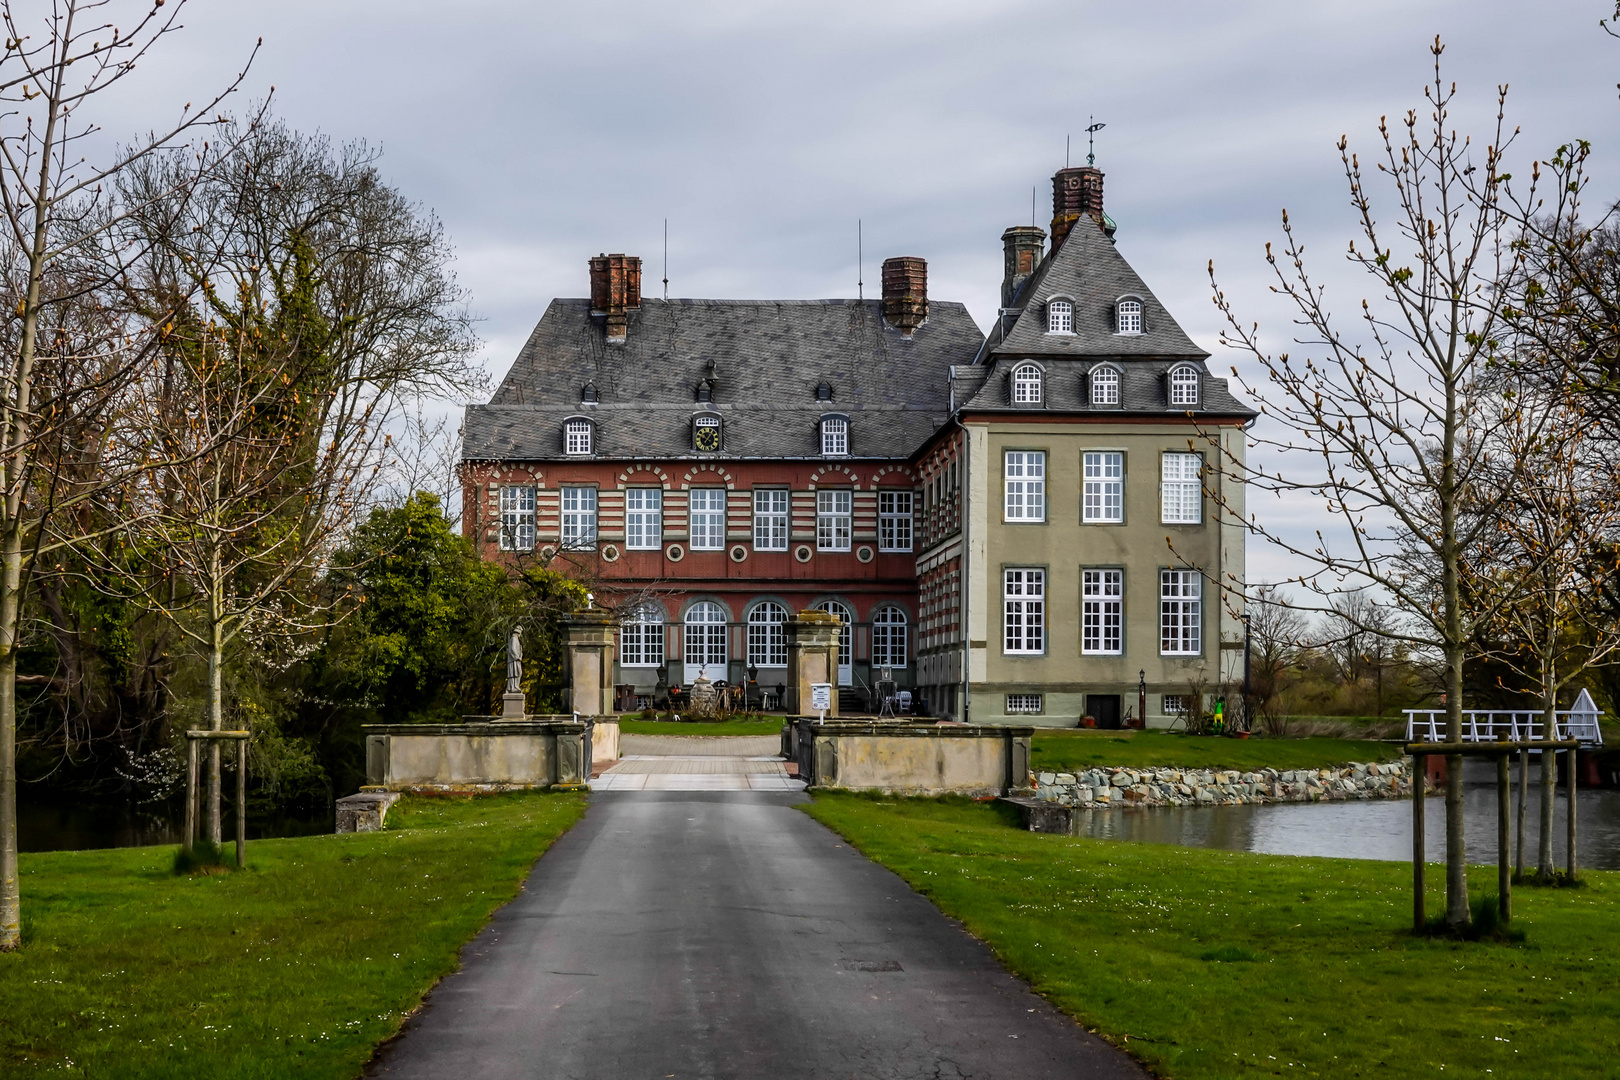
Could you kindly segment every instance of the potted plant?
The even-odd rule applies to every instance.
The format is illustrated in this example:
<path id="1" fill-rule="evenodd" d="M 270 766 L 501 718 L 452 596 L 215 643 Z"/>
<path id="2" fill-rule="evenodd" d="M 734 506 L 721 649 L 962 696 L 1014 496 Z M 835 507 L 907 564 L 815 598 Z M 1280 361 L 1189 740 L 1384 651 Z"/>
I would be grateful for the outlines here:
<path id="1" fill-rule="evenodd" d="M 1086 715 L 1081 718 L 1080 726 L 1089 729 L 1094 729 L 1097 725 L 1097 721 L 1095 717 L 1090 715 Z"/>

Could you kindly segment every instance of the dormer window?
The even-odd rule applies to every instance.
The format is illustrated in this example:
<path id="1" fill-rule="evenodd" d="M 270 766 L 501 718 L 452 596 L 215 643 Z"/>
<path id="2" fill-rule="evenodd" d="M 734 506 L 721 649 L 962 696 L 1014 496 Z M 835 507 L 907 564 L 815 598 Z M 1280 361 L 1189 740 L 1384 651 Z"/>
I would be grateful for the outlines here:
<path id="1" fill-rule="evenodd" d="M 1093 369 L 1090 375 L 1090 401 L 1093 406 L 1109 406 L 1118 405 L 1120 401 L 1120 374 L 1117 369 L 1105 366 Z"/>
<path id="2" fill-rule="evenodd" d="M 849 452 L 849 434 L 847 417 L 824 417 L 821 421 L 821 448 L 823 456 L 847 456 Z"/>
<path id="3" fill-rule="evenodd" d="M 1143 331 L 1143 307 L 1140 300 L 1132 299 L 1120 299 L 1116 305 L 1116 332 L 1123 335 L 1140 335 Z"/>
<path id="4" fill-rule="evenodd" d="M 1012 381 L 1012 397 L 1014 403 L 1023 405 L 1040 404 L 1042 400 L 1042 382 L 1040 369 L 1036 364 L 1027 363 L 1018 366 L 1013 372 Z"/>
<path id="5" fill-rule="evenodd" d="M 700 415 L 693 420 L 693 445 L 695 450 L 702 452 L 718 452 L 722 447 L 722 429 L 720 417 L 711 415 Z"/>
<path id="6" fill-rule="evenodd" d="M 572 419 L 565 422 L 564 437 L 564 449 L 566 454 L 583 456 L 593 454 L 593 424 L 587 419 Z"/>
<path id="7" fill-rule="evenodd" d="M 1049 300 L 1046 306 L 1048 324 L 1046 332 L 1056 334 L 1073 334 L 1073 305 L 1071 301 L 1062 299 Z"/>
<path id="8" fill-rule="evenodd" d="M 1197 370 L 1190 366 L 1182 366 L 1173 369 L 1169 376 L 1169 396 L 1171 406 L 1196 406 L 1199 401 L 1199 375 Z"/>
<path id="9" fill-rule="evenodd" d="M 592 404 L 598 403 L 600 399 L 599 391 L 593 382 L 589 382 L 582 388 L 580 402 Z"/>
<path id="10" fill-rule="evenodd" d="M 700 403 L 709 403 L 713 401 L 713 384 L 711 380 L 706 378 L 698 384 L 695 395 L 695 400 Z"/>
<path id="11" fill-rule="evenodd" d="M 830 384 L 824 382 L 820 382 L 815 389 L 815 399 L 818 401 L 829 401 L 833 400 L 833 390 Z"/>

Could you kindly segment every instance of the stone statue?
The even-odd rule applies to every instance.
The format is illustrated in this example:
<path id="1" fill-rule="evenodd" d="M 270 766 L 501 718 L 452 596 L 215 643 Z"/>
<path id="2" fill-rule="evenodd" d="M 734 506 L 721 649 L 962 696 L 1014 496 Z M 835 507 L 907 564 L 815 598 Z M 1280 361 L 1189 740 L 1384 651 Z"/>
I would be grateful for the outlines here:
<path id="1" fill-rule="evenodd" d="M 514 628 L 507 645 L 507 679 L 506 694 L 521 694 L 521 682 L 523 671 L 521 638 L 518 629 Z"/>

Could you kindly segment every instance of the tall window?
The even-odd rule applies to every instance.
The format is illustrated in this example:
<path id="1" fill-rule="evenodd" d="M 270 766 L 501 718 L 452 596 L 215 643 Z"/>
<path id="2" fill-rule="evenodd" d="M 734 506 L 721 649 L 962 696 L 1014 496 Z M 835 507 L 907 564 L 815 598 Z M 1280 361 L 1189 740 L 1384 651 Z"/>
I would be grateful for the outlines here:
<path id="1" fill-rule="evenodd" d="M 817 491 L 817 546 L 820 551 L 849 551 L 851 546 L 851 503 L 852 495 L 849 490 L 836 489 Z"/>
<path id="2" fill-rule="evenodd" d="M 836 600 L 826 600 L 815 605 L 815 609 L 827 612 L 839 618 L 841 623 L 839 645 L 839 680 L 841 684 L 848 684 L 852 661 L 853 615 L 848 607 Z"/>
<path id="3" fill-rule="evenodd" d="M 847 456 L 849 452 L 848 423 L 847 419 L 836 417 L 822 419 L 821 427 L 822 455 L 827 456 Z"/>
<path id="4" fill-rule="evenodd" d="M 1013 401 L 1019 404 L 1039 404 L 1042 400 L 1041 372 L 1039 368 L 1032 364 L 1024 364 L 1015 369 L 1013 376 Z"/>
<path id="5" fill-rule="evenodd" d="M 1122 606 L 1123 574 L 1122 570 L 1084 570 L 1083 574 L 1082 641 L 1082 654 L 1119 654 L 1122 650 Z"/>
<path id="6" fill-rule="evenodd" d="M 873 665 L 879 667 L 903 668 L 907 662 L 907 622 L 905 614 L 901 609 L 889 607 L 876 612 L 872 618 L 871 660 Z"/>
<path id="7" fill-rule="evenodd" d="M 1121 334 L 1129 334 L 1133 335 L 1142 333 L 1142 305 L 1140 301 L 1134 300 L 1120 300 L 1117 305 L 1117 332 Z"/>
<path id="8" fill-rule="evenodd" d="M 597 491 L 596 487 L 564 486 L 561 490 L 561 533 L 562 545 L 566 548 L 578 548 L 594 546 L 597 538 Z"/>
<path id="9" fill-rule="evenodd" d="M 1118 523 L 1123 521 L 1123 454 L 1118 452 L 1085 452 L 1083 456 L 1083 486 L 1082 521 L 1089 523 Z"/>
<path id="10" fill-rule="evenodd" d="M 1021 568 L 1004 570 L 1004 651 L 1009 654 L 1036 654 L 1044 651 L 1044 569 Z"/>
<path id="11" fill-rule="evenodd" d="M 756 550 L 773 551 L 784 551 L 788 549 L 789 533 L 789 508 L 790 494 L 787 489 L 755 489 L 754 494 L 754 546 Z"/>
<path id="12" fill-rule="evenodd" d="M 1052 300 L 1047 303 L 1048 333 L 1073 333 L 1073 306 L 1071 302 L 1066 300 Z"/>
<path id="13" fill-rule="evenodd" d="M 689 529 L 690 545 L 693 550 L 718 550 L 724 547 L 725 537 L 726 491 L 722 489 L 698 488 L 689 492 Z"/>
<path id="14" fill-rule="evenodd" d="M 712 679 L 725 677 L 727 658 L 726 636 L 727 624 L 726 612 L 720 605 L 708 600 L 691 605 L 685 616 L 685 661 L 687 679 L 694 679 L 700 672 Z"/>
<path id="15" fill-rule="evenodd" d="M 1169 524 L 1198 524 L 1201 520 L 1202 492 L 1200 476 L 1202 463 L 1201 455 L 1193 453 L 1166 453 L 1162 456 L 1161 473 L 1161 504 L 1162 522 Z"/>
<path id="16" fill-rule="evenodd" d="M 626 490 L 626 548 L 638 550 L 650 550 L 660 548 L 662 539 L 662 490 L 658 488 L 631 488 Z"/>
<path id="17" fill-rule="evenodd" d="M 1161 631 L 1161 653 L 1168 655 L 1195 655 L 1201 653 L 1201 574 L 1192 570 L 1161 570 L 1161 583 L 1160 617 Z"/>
<path id="18" fill-rule="evenodd" d="M 1091 404 L 1096 405 L 1118 405 L 1120 398 L 1120 374 L 1116 369 L 1109 367 L 1100 367 L 1092 370 L 1090 375 L 1091 393 Z"/>
<path id="19" fill-rule="evenodd" d="M 889 552 L 908 552 L 912 550 L 913 519 L 912 515 L 913 493 L 909 491 L 892 492 L 880 491 L 878 497 L 879 550 Z"/>
<path id="20" fill-rule="evenodd" d="M 747 658 L 750 666 L 765 667 L 785 667 L 787 662 L 785 634 L 783 623 L 787 616 L 785 608 L 775 602 L 764 602 L 755 606 L 748 616 L 747 639 Z"/>
<path id="21" fill-rule="evenodd" d="M 565 425 L 565 452 L 570 455 L 590 455 L 592 451 L 592 423 L 587 420 L 568 420 Z"/>
<path id="22" fill-rule="evenodd" d="M 1007 451 L 1005 455 L 1005 520 L 1011 522 L 1041 522 L 1045 520 L 1045 453 L 1038 451 Z"/>
<path id="23" fill-rule="evenodd" d="M 657 667 L 663 664 L 665 644 L 664 625 L 662 612 L 652 604 L 638 606 L 621 622 L 620 639 L 620 663 L 626 667 Z"/>
<path id="24" fill-rule="evenodd" d="M 535 487 L 526 485 L 501 487 L 499 495 L 500 520 L 499 533 L 499 549 L 506 551 L 528 551 L 533 549 L 535 542 Z"/>
<path id="25" fill-rule="evenodd" d="M 1183 366 L 1173 370 L 1170 375 L 1170 400 L 1172 405 L 1197 405 L 1199 396 L 1199 376 L 1197 370 L 1191 367 Z"/>

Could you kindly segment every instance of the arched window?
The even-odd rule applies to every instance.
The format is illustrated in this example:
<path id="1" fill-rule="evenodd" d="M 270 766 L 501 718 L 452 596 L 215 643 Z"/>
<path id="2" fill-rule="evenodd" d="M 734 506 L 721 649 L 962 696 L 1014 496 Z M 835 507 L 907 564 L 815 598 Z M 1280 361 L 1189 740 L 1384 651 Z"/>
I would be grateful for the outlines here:
<path id="1" fill-rule="evenodd" d="M 1048 302 L 1046 306 L 1047 311 L 1048 333 L 1057 333 L 1068 334 L 1073 333 L 1073 303 L 1067 300 L 1054 299 Z"/>
<path id="2" fill-rule="evenodd" d="M 871 656 L 873 667 L 905 668 L 907 661 L 908 632 L 905 611 L 894 607 L 885 607 L 872 616 Z"/>
<path id="3" fill-rule="evenodd" d="M 1199 375 L 1195 368 L 1183 365 L 1172 370 L 1169 377 L 1170 391 L 1170 404 L 1175 405 L 1197 405 L 1199 398 Z"/>
<path id="4" fill-rule="evenodd" d="M 1143 306 L 1139 300 L 1128 299 L 1118 301 L 1116 308 L 1116 325 L 1117 333 L 1134 335 L 1142 333 L 1143 327 Z"/>
<path id="5" fill-rule="evenodd" d="M 693 420 L 693 444 L 695 451 L 716 452 L 722 448 L 722 430 L 720 417 L 711 415 L 700 415 Z"/>
<path id="6" fill-rule="evenodd" d="M 725 678 L 727 665 L 727 614 L 719 604 L 709 601 L 702 601 L 691 606 L 685 614 L 685 675 L 687 681 L 694 681 L 700 673 L 713 681 Z"/>
<path id="7" fill-rule="evenodd" d="M 581 391 L 581 403 L 598 403 L 600 399 L 599 391 L 594 382 L 588 382 Z"/>
<path id="8" fill-rule="evenodd" d="M 785 667 L 787 662 L 787 651 L 783 624 L 788 612 L 779 604 L 767 601 L 755 606 L 748 616 L 747 641 L 747 655 L 749 665 L 755 667 Z"/>
<path id="9" fill-rule="evenodd" d="M 1120 375 L 1119 370 L 1104 366 L 1093 369 L 1090 375 L 1090 400 L 1093 405 L 1118 405 L 1120 400 Z"/>
<path id="10" fill-rule="evenodd" d="M 842 624 L 840 632 L 839 653 L 839 685 L 852 685 L 852 633 L 853 615 L 848 607 L 836 600 L 826 600 L 815 605 L 815 609 L 827 612 L 839 618 Z"/>
<path id="11" fill-rule="evenodd" d="M 1017 404 L 1039 404 L 1042 400 L 1041 370 L 1035 365 L 1026 363 L 1018 366 L 1014 371 L 1012 379 L 1013 389 L 1013 401 Z"/>
<path id="12" fill-rule="evenodd" d="M 848 420 L 843 417 L 824 417 L 821 422 L 821 446 L 823 456 L 847 456 L 849 452 L 849 441 Z"/>
<path id="13" fill-rule="evenodd" d="M 620 633 L 620 662 L 623 667 L 658 667 L 664 663 L 665 640 L 663 614 L 654 604 L 643 604 L 632 610 L 622 621 Z"/>
<path id="14" fill-rule="evenodd" d="M 593 451 L 593 426 L 589 420 L 581 419 L 575 419 L 566 421 L 564 448 L 566 455 L 590 455 Z"/>

